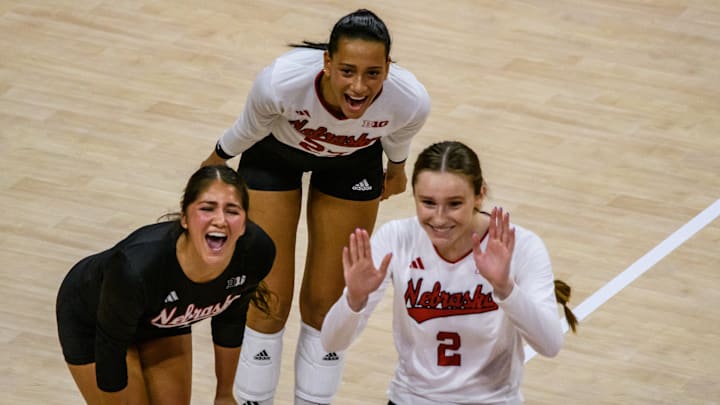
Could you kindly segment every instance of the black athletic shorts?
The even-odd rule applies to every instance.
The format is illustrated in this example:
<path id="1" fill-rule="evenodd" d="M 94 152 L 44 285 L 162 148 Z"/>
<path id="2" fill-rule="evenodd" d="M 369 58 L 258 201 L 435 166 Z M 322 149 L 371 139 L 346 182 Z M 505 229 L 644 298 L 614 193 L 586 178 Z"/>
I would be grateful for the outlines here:
<path id="1" fill-rule="evenodd" d="M 59 340 L 65 360 L 68 364 L 77 365 L 83 365 L 95 362 L 96 313 L 97 311 L 96 304 L 86 302 L 78 290 L 82 282 L 82 275 L 83 265 L 92 257 L 88 257 L 77 263 L 65 278 L 59 290 L 56 302 L 56 317 Z M 162 337 L 176 336 L 191 333 L 191 327 L 169 328 L 161 331 Z"/>
<path id="2" fill-rule="evenodd" d="M 238 171 L 252 190 L 279 191 L 295 190 L 302 187 L 301 179 L 304 172 L 311 172 L 310 184 L 323 193 L 346 200 L 361 201 L 373 200 L 381 195 L 383 184 L 382 146 L 379 140 L 367 147 L 347 156 L 333 157 L 318 157 L 281 143 L 271 134 L 255 144 L 241 155 Z"/>

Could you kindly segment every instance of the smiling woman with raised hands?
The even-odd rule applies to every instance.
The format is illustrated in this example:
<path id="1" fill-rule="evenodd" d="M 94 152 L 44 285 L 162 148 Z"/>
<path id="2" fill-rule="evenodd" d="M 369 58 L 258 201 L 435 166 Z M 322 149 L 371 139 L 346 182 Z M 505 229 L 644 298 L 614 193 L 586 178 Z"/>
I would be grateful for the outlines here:
<path id="1" fill-rule="evenodd" d="M 497 207 L 488 213 L 481 210 L 486 188 L 477 154 L 460 142 L 439 142 L 425 149 L 415 163 L 412 181 L 416 217 L 391 221 L 381 226 L 371 238 L 366 230 L 358 229 L 350 233 L 349 244 L 343 250 L 343 263 L 346 286 L 344 293 L 329 311 L 321 330 L 321 340 L 326 351 L 346 350 L 362 331 L 389 284 L 393 284 L 393 331 L 399 362 L 388 392 L 391 404 L 519 404 L 523 400 L 520 389 L 524 365 L 523 341 L 527 343 L 541 355 L 556 356 L 564 340 L 556 302 L 566 303 L 556 296 L 554 279 L 549 256 L 541 239 L 531 231 L 511 223 L 509 214 Z M 574 329 L 574 318 L 568 318 Z M 563 293 L 569 297 L 569 287 Z"/>
<path id="2" fill-rule="evenodd" d="M 275 254 L 274 243 L 263 230 L 247 219 L 248 195 L 244 181 L 235 171 L 223 165 L 202 167 L 187 182 L 178 218 L 141 227 L 110 249 L 82 259 L 68 273 L 59 290 L 56 307 L 59 337 L 65 359 L 78 388 L 88 404 L 190 404 L 192 357 L 191 324 L 211 317 L 217 383 L 215 404 L 236 404 L 232 390 L 248 308 L 251 303 L 267 313 L 271 296 L 261 280 L 269 273 Z"/>

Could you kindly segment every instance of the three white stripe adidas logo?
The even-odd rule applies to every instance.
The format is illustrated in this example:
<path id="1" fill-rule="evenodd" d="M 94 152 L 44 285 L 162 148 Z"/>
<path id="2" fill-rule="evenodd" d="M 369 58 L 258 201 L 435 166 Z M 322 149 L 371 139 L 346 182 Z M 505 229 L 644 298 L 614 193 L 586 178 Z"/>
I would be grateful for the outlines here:
<path id="1" fill-rule="evenodd" d="M 174 302 L 179 300 L 178 294 L 173 289 L 167 296 L 164 301 L 165 303 L 169 303 Z"/>
<path id="2" fill-rule="evenodd" d="M 363 179 L 363 180 L 356 184 L 352 187 L 352 190 L 359 191 L 368 191 L 372 190 L 372 187 L 367 180 L 368 179 Z"/>

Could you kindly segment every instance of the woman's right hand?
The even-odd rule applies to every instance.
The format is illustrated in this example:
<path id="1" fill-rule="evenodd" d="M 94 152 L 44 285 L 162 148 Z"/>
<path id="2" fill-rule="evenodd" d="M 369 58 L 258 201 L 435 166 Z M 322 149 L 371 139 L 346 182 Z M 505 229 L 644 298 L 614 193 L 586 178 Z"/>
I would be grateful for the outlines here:
<path id="1" fill-rule="evenodd" d="M 202 167 L 209 166 L 218 166 L 226 164 L 226 159 L 224 159 L 218 155 L 214 150 L 201 164 L 200 166 Z"/>
<path id="2" fill-rule="evenodd" d="M 349 246 L 343 247 L 343 264 L 345 281 L 347 288 L 347 298 L 348 304 L 353 311 L 358 312 L 363 309 L 367 301 L 369 294 L 378 289 L 382 283 L 386 276 L 389 265 L 392 256 L 392 252 L 385 255 L 378 270 L 375 266 L 372 259 L 370 238 L 368 232 L 363 229 L 357 229 L 350 235 Z"/>

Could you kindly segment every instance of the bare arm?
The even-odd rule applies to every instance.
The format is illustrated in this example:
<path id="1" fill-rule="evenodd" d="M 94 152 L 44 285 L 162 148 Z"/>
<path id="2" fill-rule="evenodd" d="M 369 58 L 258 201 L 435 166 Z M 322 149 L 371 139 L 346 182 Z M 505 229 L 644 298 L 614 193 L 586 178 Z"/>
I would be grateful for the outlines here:
<path id="1" fill-rule="evenodd" d="M 207 166 L 222 165 L 226 164 L 226 159 L 218 155 L 218 153 L 214 150 L 201 164 L 202 167 Z"/>
<path id="2" fill-rule="evenodd" d="M 117 392 L 107 392 L 100 390 L 100 405 L 130 405 L 130 399 L 128 394 L 129 390 L 126 388 L 122 390 Z"/>
<path id="3" fill-rule="evenodd" d="M 215 371 L 217 382 L 215 398 L 215 405 L 222 405 L 229 404 L 236 405 L 237 403 L 233 396 L 233 384 L 237 367 L 240 351 L 240 347 L 236 348 L 227 348 L 214 344 L 215 364 Z"/>

